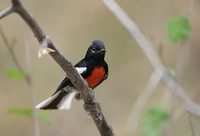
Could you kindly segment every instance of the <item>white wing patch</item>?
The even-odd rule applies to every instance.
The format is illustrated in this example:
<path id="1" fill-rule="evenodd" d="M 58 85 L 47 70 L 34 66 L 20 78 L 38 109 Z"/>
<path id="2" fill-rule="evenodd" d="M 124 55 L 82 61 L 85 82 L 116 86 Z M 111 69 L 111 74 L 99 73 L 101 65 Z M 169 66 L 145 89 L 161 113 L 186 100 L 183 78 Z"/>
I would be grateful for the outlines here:
<path id="1" fill-rule="evenodd" d="M 87 68 L 85 67 L 76 67 L 76 71 L 77 70 L 79 74 L 81 74 L 87 70 Z"/>
<path id="2" fill-rule="evenodd" d="M 85 67 L 76 67 L 76 71 L 77 70 L 79 74 L 81 74 L 86 71 L 87 68 Z M 66 77 L 65 75 L 64 78 L 60 81 L 59 85 Z"/>

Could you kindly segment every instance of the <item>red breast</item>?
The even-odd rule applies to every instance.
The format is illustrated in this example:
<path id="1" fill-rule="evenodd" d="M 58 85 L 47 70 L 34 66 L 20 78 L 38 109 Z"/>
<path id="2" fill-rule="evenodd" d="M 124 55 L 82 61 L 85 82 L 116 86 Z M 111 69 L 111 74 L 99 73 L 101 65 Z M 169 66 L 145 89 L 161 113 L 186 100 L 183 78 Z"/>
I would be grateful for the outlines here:
<path id="1" fill-rule="evenodd" d="M 93 88 L 97 85 L 104 79 L 105 73 L 105 69 L 102 67 L 96 67 L 92 72 L 90 76 L 84 79 L 87 81 L 89 87 L 92 88 Z"/>

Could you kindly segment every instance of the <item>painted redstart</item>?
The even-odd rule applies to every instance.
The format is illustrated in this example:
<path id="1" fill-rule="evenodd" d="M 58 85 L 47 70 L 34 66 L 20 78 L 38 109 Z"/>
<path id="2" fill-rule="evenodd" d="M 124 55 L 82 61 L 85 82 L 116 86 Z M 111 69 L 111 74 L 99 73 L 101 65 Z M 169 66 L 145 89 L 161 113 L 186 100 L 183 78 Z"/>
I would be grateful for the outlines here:
<path id="1" fill-rule="evenodd" d="M 93 41 L 91 46 L 88 49 L 84 58 L 74 66 L 76 69 L 82 77 L 87 81 L 89 87 L 93 89 L 99 85 L 103 81 L 108 78 L 108 66 L 104 59 L 105 55 L 106 52 L 105 47 L 103 42 L 99 40 L 94 40 L 96 41 Z M 76 90 L 69 79 L 70 78 L 65 77 L 61 82 L 53 95 L 36 106 L 36 108 L 41 109 L 51 109 L 66 110 L 70 109 L 71 105 L 72 99 L 76 96 L 77 99 L 81 98 L 80 94 Z"/>

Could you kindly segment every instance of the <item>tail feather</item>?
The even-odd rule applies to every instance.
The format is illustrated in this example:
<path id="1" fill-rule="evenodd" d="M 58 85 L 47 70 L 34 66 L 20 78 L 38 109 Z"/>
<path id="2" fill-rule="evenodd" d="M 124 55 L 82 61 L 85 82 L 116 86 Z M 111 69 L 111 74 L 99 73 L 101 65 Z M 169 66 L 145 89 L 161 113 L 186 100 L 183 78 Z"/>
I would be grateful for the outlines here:
<path id="1" fill-rule="evenodd" d="M 71 108 L 71 104 L 73 99 L 77 93 L 76 91 L 72 91 L 74 92 L 70 92 L 67 96 L 63 97 L 62 101 L 60 102 L 58 107 L 59 107 L 60 110 L 69 110 Z"/>
<path id="2" fill-rule="evenodd" d="M 66 110 L 70 109 L 72 101 L 74 97 L 77 93 L 76 91 L 68 92 L 64 91 L 60 91 L 58 92 L 52 96 L 40 103 L 35 107 L 38 109 L 53 109 Z"/>

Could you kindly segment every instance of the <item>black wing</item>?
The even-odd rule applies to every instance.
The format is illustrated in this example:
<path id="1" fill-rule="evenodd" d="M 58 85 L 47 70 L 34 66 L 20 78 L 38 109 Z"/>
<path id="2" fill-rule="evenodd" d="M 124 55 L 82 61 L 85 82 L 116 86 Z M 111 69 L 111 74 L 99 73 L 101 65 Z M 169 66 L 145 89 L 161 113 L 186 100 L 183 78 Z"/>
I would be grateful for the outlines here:
<path id="1" fill-rule="evenodd" d="M 87 67 L 87 64 L 85 59 L 83 59 L 74 66 L 76 67 Z"/>
<path id="2" fill-rule="evenodd" d="M 56 93 L 64 88 L 69 85 L 72 85 L 71 80 L 70 82 L 69 78 L 65 77 L 60 83 L 53 95 L 56 94 Z M 86 67 L 87 64 L 86 63 L 85 59 L 83 59 L 74 66 L 76 67 Z M 85 73 L 80 74 L 82 75 Z"/>
<path id="3" fill-rule="evenodd" d="M 59 91 L 66 87 L 66 86 L 71 84 L 71 80 L 70 82 L 69 78 L 65 77 L 60 83 L 53 95 L 57 93 Z"/>

